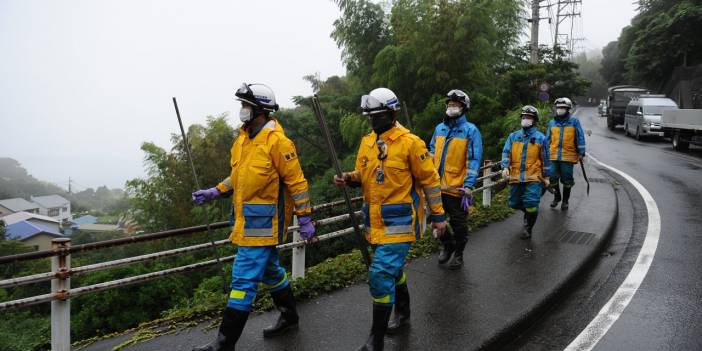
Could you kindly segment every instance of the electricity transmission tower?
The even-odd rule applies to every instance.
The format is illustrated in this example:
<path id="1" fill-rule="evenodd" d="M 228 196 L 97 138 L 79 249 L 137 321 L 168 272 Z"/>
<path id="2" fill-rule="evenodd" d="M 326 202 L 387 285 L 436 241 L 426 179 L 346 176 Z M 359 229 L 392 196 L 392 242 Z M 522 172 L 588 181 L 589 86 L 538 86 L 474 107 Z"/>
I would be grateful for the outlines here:
<path id="1" fill-rule="evenodd" d="M 576 52 L 582 50 L 582 45 L 577 43 L 581 43 L 585 40 L 582 34 L 582 0 L 558 0 L 554 3 L 550 5 L 556 9 L 550 13 L 556 12 L 553 21 L 555 25 L 553 41 L 554 50 L 560 48 L 567 51 L 571 60 L 572 60 Z"/>

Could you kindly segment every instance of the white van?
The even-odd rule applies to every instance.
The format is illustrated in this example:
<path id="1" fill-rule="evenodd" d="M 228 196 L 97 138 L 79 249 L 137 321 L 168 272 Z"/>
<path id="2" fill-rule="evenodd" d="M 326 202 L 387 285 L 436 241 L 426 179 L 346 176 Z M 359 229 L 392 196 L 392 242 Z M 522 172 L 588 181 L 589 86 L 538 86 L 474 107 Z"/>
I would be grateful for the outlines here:
<path id="1" fill-rule="evenodd" d="M 664 110 L 677 110 L 678 107 L 674 100 L 668 98 L 664 95 L 659 95 L 648 94 L 641 95 L 631 100 L 627 106 L 625 111 L 624 130 L 625 135 L 633 135 L 638 141 L 644 136 L 656 136 L 663 137 L 663 132 L 661 126 L 661 118 Z"/>

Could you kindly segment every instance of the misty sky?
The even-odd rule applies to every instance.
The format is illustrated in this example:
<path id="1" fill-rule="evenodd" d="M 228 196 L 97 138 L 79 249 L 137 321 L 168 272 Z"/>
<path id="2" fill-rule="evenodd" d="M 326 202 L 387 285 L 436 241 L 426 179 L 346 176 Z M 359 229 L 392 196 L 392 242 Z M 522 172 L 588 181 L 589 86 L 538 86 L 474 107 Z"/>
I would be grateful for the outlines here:
<path id="1" fill-rule="evenodd" d="M 318 71 L 323 78 L 344 73 L 339 50 L 329 35 L 339 11 L 331 0 L 280 1 L 115 1 L 64 1 L 0 0 L 0 157 L 16 158 L 35 177 L 66 187 L 70 175 L 76 190 L 103 185 L 122 188 L 127 179 L 143 176 L 143 154 L 139 148 L 143 141 L 152 141 L 165 148 L 170 148 L 170 134 L 179 130 L 170 98 L 176 95 L 185 124 L 204 123 L 206 116 L 231 111 L 230 123 L 237 119 L 238 105 L 233 99 L 234 90 L 244 81 L 266 83 L 274 89 L 280 105 L 292 108 L 292 96 L 311 94 L 310 86 L 301 77 Z M 583 0 L 583 30 L 587 49 L 600 48 L 615 38 L 636 12 L 631 0 Z M 541 43 L 553 43 L 546 23 L 542 21 Z"/>

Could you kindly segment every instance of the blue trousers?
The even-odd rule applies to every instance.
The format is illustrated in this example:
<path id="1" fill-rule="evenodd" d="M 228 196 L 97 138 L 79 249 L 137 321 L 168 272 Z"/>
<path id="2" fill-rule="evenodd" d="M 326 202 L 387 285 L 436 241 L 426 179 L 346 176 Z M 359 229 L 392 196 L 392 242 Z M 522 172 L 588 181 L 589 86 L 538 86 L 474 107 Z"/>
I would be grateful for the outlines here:
<path id="1" fill-rule="evenodd" d="M 390 305 L 394 304 L 395 300 L 395 284 L 400 285 L 406 283 L 406 277 L 403 271 L 406 256 L 410 247 L 410 243 L 395 243 L 391 244 L 381 244 L 376 247 L 369 272 L 369 281 L 370 293 L 375 303 Z"/>
<path id="2" fill-rule="evenodd" d="M 572 187 L 575 183 L 573 173 L 575 163 L 560 161 L 551 161 L 552 172 L 551 175 L 550 180 L 552 184 L 558 184 L 559 180 L 566 187 Z"/>
<path id="3" fill-rule="evenodd" d="M 530 212 L 537 212 L 542 194 L 542 182 L 528 182 L 526 183 L 509 184 L 509 196 L 508 203 L 511 208 L 516 209 L 530 209 Z"/>
<path id="4" fill-rule="evenodd" d="M 263 247 L 239 247 L 232 269 L 232 276 L 231 289 L 227 305 L 229 307 L 246 312 L 251 311 L 251 307 L 258 290 L 258 284 L 261 283 L 268 287 L 271 293 L 286 288 L 289 284 L 285 269 L 280 265 L 278 252 L 275 246 L 265 246 Z"/>

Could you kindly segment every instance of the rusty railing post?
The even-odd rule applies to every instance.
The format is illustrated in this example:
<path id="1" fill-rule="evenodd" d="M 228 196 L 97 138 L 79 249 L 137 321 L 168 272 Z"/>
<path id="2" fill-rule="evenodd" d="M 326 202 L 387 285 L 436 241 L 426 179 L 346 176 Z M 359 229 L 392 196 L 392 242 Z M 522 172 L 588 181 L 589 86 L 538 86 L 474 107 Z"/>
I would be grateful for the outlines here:
<path id="1" fill-rule="evenodd" d="M 292 279 L 300 278 L 304 278 L 305 274 L 305 251 L 306 245 L 296 247 L 292 248 Z M 300 235 L 299 229 L 293 230 L 293 242 L 297 242 L 302 241 Z M 296 214 L 293 218 L 293 224 L 296 228 L 299 224 Z"/>
<path id="2" fill-rule="evenodd" d="M 483 171 L 483 176 L 486 177 L 483 181 L 483 186 L 486 187 L 483 191 L 482 202 L 483 207 L 491 207 L 492 188 L 488 186 L 493 185 L 493 180 L 488 177 L 491 173 L 491 167 L 486 167 Z M 484 166 L 491 164 L 491 160 L 484 160 Z"/>
<path id="3" fill-rule="evenodd" d="M 52 240 L 52 249 L 57 252 L 51 259 L 52 272 L 56 276 L 51 282 L 51 293 L 59 299 L 51 301 L 51 351 L 70 351 L 70 301 L 68 297 L 68 292 L 70 288 L 70 254 L 67 250 L 70 246 L 71 238 L 57 238 Z"/>

